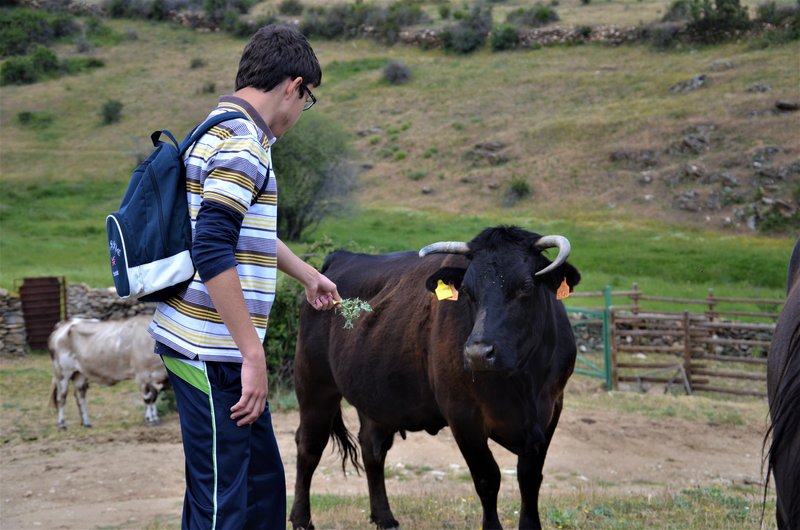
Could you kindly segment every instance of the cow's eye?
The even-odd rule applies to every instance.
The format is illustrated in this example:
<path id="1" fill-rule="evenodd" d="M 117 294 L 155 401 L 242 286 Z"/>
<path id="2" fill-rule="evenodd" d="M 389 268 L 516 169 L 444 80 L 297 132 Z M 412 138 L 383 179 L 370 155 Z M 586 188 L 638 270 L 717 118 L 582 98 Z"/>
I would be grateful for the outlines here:
<path id="1" fill-rule="evenodd" d="M 534 288 L 534 284 L 532 280 L 530 280 L 523 283 L 518 289 L 516 293 L 516 297 L 521 297 L 528 296 L 532 293 Z"/>

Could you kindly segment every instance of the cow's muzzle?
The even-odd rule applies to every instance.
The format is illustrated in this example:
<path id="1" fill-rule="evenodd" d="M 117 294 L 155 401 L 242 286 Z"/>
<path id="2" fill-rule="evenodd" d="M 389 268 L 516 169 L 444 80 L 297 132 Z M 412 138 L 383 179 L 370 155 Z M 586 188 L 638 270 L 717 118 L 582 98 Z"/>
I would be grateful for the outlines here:
<path id="1" fill-rule="evenodd" d="M 494 345 L 486 342 L 471 342 L 465 346 L 465 359 L 466 367 L 473 371 L 492 371 L 496 369 L 496 349 Z"/>

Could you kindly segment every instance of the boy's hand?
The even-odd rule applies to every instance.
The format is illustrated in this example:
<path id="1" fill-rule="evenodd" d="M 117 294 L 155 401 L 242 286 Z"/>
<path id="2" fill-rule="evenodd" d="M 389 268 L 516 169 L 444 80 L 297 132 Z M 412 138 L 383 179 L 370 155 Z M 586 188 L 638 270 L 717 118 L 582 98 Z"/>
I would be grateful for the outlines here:
<path id="1" fill-rule="evenodd" d="M 239 401 L 231 409 L 231 419 L 237 422 L 237 427 L 252 424 L 262 415 L 265 409 L 268 395 L 268 381 L 263 352 L 258 360 L 259 355 L 249 356 L 244 358 L 241 371 L 242 395 Z"/>
<path id="2" fill-rule="evenodd" d="M 308 283 L 305 287 L 306 299 L 316 310 L 327 310 L 332 309 L 337 301 L 341 300 L 335 284 L 323 274 L 318 273 L 315 279 Z"/>

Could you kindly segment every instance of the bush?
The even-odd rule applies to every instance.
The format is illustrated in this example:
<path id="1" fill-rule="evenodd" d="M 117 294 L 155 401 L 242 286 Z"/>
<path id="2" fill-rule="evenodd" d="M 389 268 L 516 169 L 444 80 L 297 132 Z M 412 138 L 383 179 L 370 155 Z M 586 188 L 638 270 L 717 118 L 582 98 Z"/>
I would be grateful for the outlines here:
<path id="1" fill-rule="evenodd" d="M 692 0 L 690 19 L 687 30 L 691 39 L 703 43 L 710 44 L 724 41 L 751 27 L 751 23 L 748 16 L 747 9 L 740 4 L 739 0 L 713 0 L 713 5 L 711 0 Z"/>
<path id="2" fill-rule="evenodd" d="M 36 68 L 31 58 L 27 56 L 18 56 L 7 59 L 0 67 L 0 84 L 5 85 L 15 84 L 19 85 L 35 83 L 40 79 L 40 73 Z"/>
<path id="3" fill-rule="evenodd" d="M 315 228 L 324 217 L 347 209 L 349 197 L 355 189 L 356 180 L 355 167 L 349 160 L 350 150 L 346 133 L 333 121 L 316 112 L 307 113 L 290 129 L 273 149 L 272 157 L 283 182 L 291 182 L 290 186 L 282 187 L 278 210 L 278 231 L 281 238 L 287 241 L 298 241 L 307 230 Z"/>
<path id="4" fill-rule="evenodd" d="M 68 14 L 28 8 L 18 8 L 16 9 L 0 9 L 0 58 L 26 54 L 34 44 L 48 45 L 58 39 L 76 34 L 80 29 L 73 16 Z"/>
<path id="5" fill-rule="evenodd" d="M 506 17 L 506 22 L 510 24 L 532 27 L 539 27 L 561 20 L 556 11 L 551 7 L 538 2 L 533 8 L 527 9 L 519 8 L 508 13 Z"/>
<path id="6" fill-rule="evenodd" d="M 69 58 L 61 63 L 60 68 L 61 72 L 69 74 L 77 74 L 89 69 L 102 67 L 106 64 L 100 59 L 92 57 L 72 57 L 74 58 Z"/>
<path id="7" fill-rule="evenodd" d="M 478 0 L 472 8 L 469 14 L 463 17 L 459 23 L 446 27 L 441 34 L 442 45 L 445 50 L 461 53 L 470 53 L 483 45 L 492 26 L 492 9 L 480 0 Z"/>
<path id="8" fill-rule="evenodd" d="M 790 5 L 785 4 L 778 6 L 773 0 L 758 6 L 754 22 L 766 30 L 758 38 L 751 42 L 751 47 L 758 48 L 765 48 L 774 45 L 779 45 L 794 41 L 800 40 L 800 4 Z"/>
<path id="9" fill-rule="evenodd" d="M 504 200 L 504 207 L 511 207 L 521 200 L 529 196 L 531 192 L 530 185 L 526 179 L 517 176 L 513 176 L 508 183 L 507 189 Z"/>
<path id="10" fill-rule="evenodd" d="M 45 76 L 50 75 L 50 76 L 57 75 L 59 67 L 59 61 L 57 55 L 51 50 L 43 46 L 37 46 L 30 55 L 34 68 L 41 74 Z"/>
<path id="11" fill-rule="evenodd" d="M 520 40 L 519 36 L 519 32 L 516 27 L 510 24 L 503 24 L 495 29 L 492 33 L 490 43 L 492 51 L 500 51 L 511 50 L 517 48 Z"/>
<path id="12" fill-rule="evenodd" d="M 383 70 L 383 79 L 390 84 L 395 85 L 404 84 L 411 80 L 412 74 L 410 69 L 403 64 L 397 61 L 390 61 Z"/>
<path id="13" fill-rule="evenodd" d="M 22 111 L 17 114 L 17 120 L 23 127 L 34 130 L 41 130 L 50 127 L 54 121 L 54 116 L 52 113 L 44 111 Z"/>
<path id="14" fill-rule="evenodd" d="M 119 100 L 107 100 L 103 105 L 101 109 L 101 115 L 103 124 L 106 125 L 112 124 L 120 121 L 123 105 Z"/>

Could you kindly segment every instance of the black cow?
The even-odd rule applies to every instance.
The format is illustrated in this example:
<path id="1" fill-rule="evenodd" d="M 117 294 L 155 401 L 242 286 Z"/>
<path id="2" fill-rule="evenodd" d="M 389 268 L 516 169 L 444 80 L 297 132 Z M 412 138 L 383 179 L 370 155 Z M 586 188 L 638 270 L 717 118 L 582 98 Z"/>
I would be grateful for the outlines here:
<path id="1" fill-rule="evenodd" d="M 787 278 L 786 301 L 778 320 L 768 356 L 767 375 L 768 398 L 771 424 L 764 442 L 770 440 L 765 491 L 768 486 L 770 471 L 774 475 L 777 500 L 776 521 L 779 529 L 800 529 L 800 239 L 797 240 L 790 260 Z"/>
<path id="2" fill-rule="evenodd" d="M 310 480 L 330 436 L 341 447 L 344 465 L 348 457 L 358 467 L 357 450 L 342 421 L 340 402 L 343 397 L 357 409 L 360 420 L 359 442 L 369 488 L 372 521 L 380 528 L 399 527 L 387 500 L 384 479 L 384 462 L 396 434 L 424 430 L 433 435 L 448 425 L 469 468 L 483 508 L 483 529 L 501 528 L 496 506 L 501 474 L 487 443 L 489 437 L 518 456 L 517 474 L 521 493 L 520 528 L 540 528 L 538 497 L 545 457 L 562 409 L 563 389 L 574 368 L 576 347 L 570 321 L 555 293 L 564 280 L 571 289 L 581 279 L 577 270 L 566 262 L 571 246 L 563 236 L 541 236 L 512 226 L 486 229 L 469 243 L 436 243 L 418 252 L 367 255 L 338 251 L 329 256 L 323 268 L 343 297 L 359 297 L 369 302 L 374 310 L 357 318 L 353 329 L 343 329 L 343 317 L 333 313 L 302 309 L 295 364 L 295 384 L 300 407 L 300 424 L 296 434 L 298 455 L 294 502 L 290 517 L 295 528 L 312 528 L 309 499 Z M 430 294 L 440 280 L 459 289 L 458 301 L 440 300 Z M 558 246 L 559 255 L 552 264 L 540 251 Z M 448 254 L 419 258 L 432 253 Z"/>

